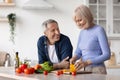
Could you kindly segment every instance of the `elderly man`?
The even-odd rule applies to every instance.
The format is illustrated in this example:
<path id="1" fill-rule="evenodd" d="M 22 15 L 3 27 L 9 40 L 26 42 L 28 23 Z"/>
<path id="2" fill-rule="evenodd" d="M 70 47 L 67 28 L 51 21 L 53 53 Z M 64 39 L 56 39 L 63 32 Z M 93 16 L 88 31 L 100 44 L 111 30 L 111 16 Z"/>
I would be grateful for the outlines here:
<path id="1" fill-rule="evenodd" d="M 57 21 L 53 20 L 54 19 L 51 19 L 44 21 L 42 25 L 44 29 L 44 35 L 39 38 L 37 45 L 38 50 L 38 54 L 39 62 L 40 64 L 46 61 L 48 61 L 53 64 L 53 68 L 56 69 L 70 68 L 69 67 L 69 60 L 72 56 L 72 52 L 73 48 L 71 44 L 70 39 L 66 36 L 60 33 L 60 32 Z"/>

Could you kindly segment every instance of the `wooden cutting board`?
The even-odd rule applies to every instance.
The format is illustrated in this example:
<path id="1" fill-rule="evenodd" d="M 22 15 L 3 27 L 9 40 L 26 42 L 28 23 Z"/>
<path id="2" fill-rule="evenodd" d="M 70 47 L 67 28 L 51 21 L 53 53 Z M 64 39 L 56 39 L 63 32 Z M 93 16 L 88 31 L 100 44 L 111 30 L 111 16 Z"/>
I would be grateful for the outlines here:
<path id="1" fill-rule="evenodd" d="M 93 72 L 87 71 L 77 71 L 76 74 L 91 74 Z M 64 74 L 71 74 L 71 72 L 64 72 Z"/>
<path id="2" fill-rule="evenodd" d="M 91 74 L 93 72 L 87 71 L 77 71 L 76 74 Z M 68 72 L 64 72 L 64 74 L 66 74 L 70 75 L 72 73 L 70 72 L 66 71 Z M 50 71 L 53 73 L 57 73 L 58 70 L 53 70 L 55 71 Z"/>

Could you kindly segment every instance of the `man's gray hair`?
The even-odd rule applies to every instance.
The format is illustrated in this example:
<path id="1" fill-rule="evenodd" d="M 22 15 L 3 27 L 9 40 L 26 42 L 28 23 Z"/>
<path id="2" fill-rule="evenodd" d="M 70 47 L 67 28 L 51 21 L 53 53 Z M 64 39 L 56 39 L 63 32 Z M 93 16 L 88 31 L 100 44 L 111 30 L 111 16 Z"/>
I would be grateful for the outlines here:
<path id="1" fill-rule="evenodd" d="M 47 28 L 47 25 L 51 23 L 56 23 L 58 25 L 57 21 L 56 21 L 52 19 L 49 19 L 45 21 L 42 23 L 42 25 L 44 32 Z"/>

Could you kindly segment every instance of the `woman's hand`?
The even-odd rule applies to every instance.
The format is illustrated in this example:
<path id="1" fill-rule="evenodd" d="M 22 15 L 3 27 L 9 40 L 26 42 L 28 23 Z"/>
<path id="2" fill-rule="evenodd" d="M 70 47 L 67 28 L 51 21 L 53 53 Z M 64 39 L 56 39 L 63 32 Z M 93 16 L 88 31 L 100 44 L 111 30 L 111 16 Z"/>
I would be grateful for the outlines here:
<path id="1" fill-rule="evenodd" d="M 91 64 L 91 62 L 92 61 L 88 60 L 84 62 L 80 59 L 81 60 L 77 60 L 75 63 L 75 66 L 76 70 L 79 70 Z"/>
<path id="2" fill-rule="evenodd" d="M 77 56 L 75 56 L 70 59 L 70 64 L 74 64 L 77 58 Z"/>

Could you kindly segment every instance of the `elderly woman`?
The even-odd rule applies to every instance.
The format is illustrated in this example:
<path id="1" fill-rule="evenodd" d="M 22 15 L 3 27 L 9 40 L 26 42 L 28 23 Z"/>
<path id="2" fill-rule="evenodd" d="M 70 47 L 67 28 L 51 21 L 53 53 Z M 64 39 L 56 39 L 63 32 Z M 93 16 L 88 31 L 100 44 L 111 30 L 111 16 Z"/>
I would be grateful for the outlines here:
<path id="1" fill-rule="evenodd" d="M 106 74 L 106 69 L 104 63 L 104 61 L 108 60 L 110 57 L 110 49 L 108 43 L 107 37 L 103 27 L 101 27 L 101 26 L 94 23 L 93 20 L 93 16 L 90 10 L 87 6 L 83 5 L 78 6 L 75 10 L 74 15 L 74 20 L 76 24 L 81 30 L 79 36 L 77 47 L 74 55 L 70 60 L 71 65 L 72 64 L 76 64 L 75 65 L 76 70 L 80 70 L 80 69 L 84 68 L 85 71 L 92 71 L 94 73 Z"/>

